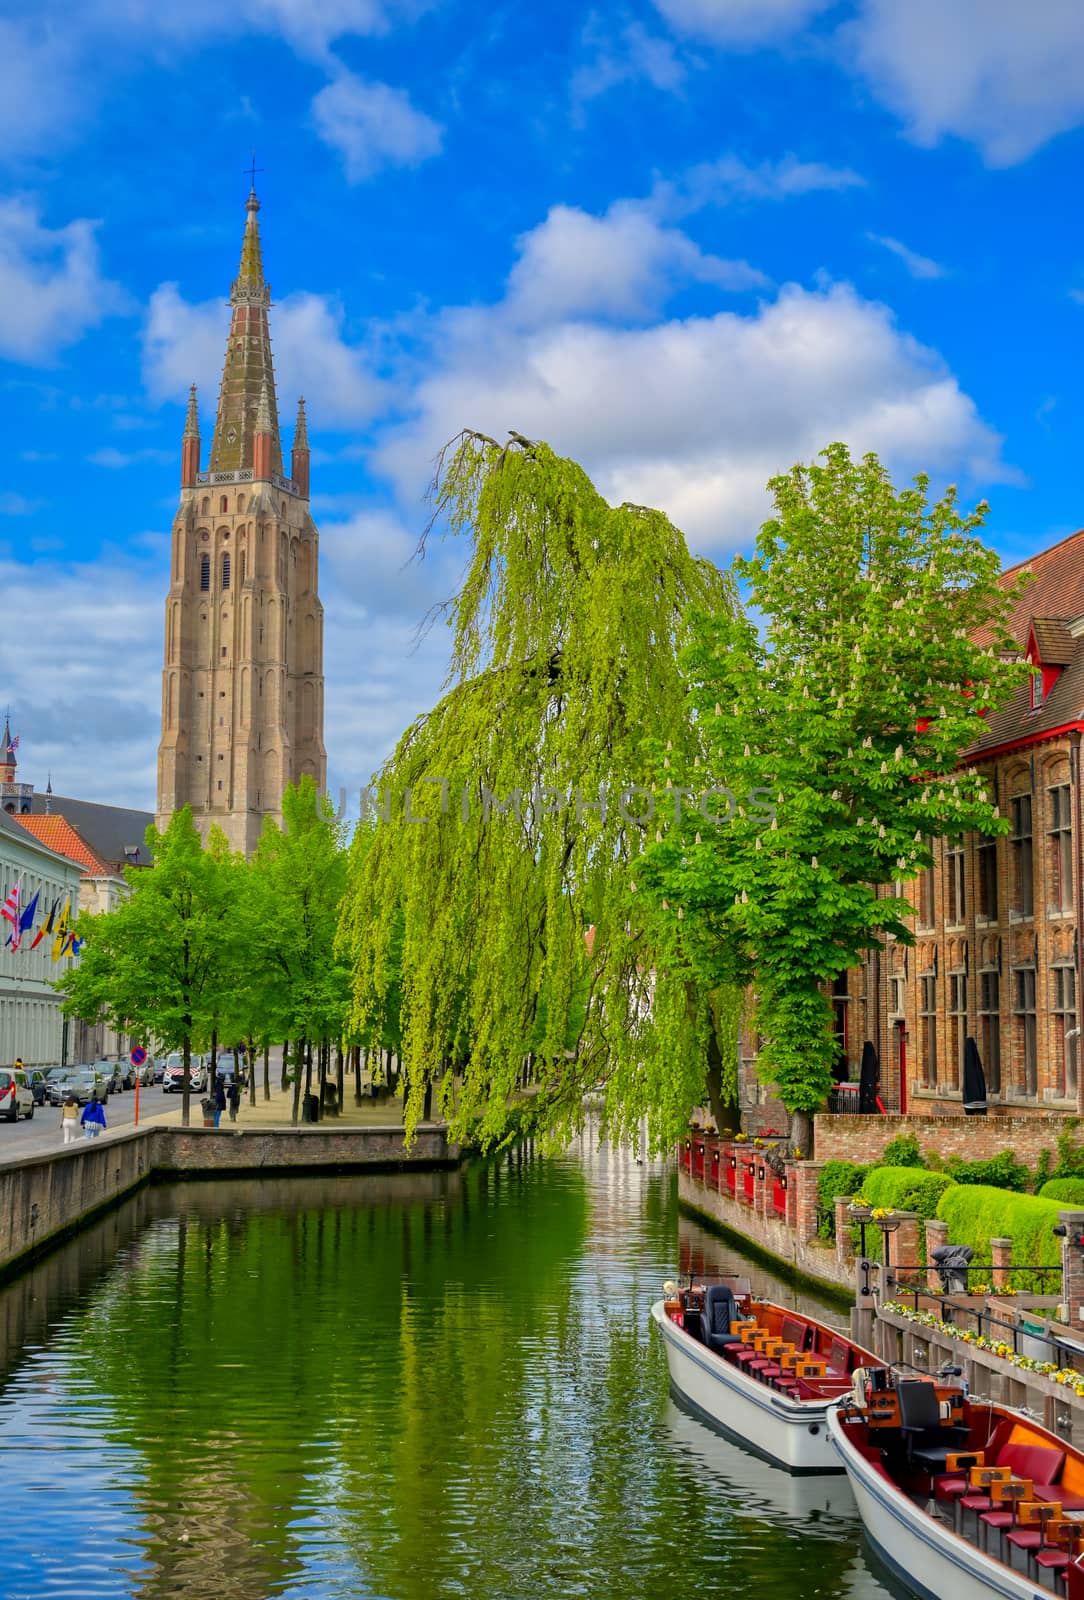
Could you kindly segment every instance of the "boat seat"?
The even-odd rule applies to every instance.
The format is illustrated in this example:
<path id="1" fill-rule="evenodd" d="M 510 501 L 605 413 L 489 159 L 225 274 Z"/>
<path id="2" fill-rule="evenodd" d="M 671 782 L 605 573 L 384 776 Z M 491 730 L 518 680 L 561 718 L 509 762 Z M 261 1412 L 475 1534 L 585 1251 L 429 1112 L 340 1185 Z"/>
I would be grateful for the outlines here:
<path id="1" fill-rule="evenodd" d="M 736 1316 L 733 1292 L 729 1285 L 715 1284 L 708 1288 L 702 1317 L 704 1343 L 717 1354 L 742 1342 L 740 1338 L 730 1333 L 730 1327 Z"/>
<path id="2" fill-rule="evenodd" d="M 944 1473 L 947 1455 L 958 1453 L 960 1434 L 966 1438 L 967 1429 L 943 1425 L 941 1417 L 940 1405 L 934 1384 L 923 1380 L 900 1380 L 897 1385 L 901 1431 L 907 1446 L 908 1458 L 913 1465 L 932 1474 Z"/>

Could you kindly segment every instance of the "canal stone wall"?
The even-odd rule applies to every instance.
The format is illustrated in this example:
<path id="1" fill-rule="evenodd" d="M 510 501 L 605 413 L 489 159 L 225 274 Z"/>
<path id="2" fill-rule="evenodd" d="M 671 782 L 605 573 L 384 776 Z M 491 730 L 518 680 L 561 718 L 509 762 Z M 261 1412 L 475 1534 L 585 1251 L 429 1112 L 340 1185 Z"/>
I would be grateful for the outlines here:
<path id="1" fill-rule="evenodd" d="M 783 1216 L 764 1212 L 707 1185 L 684 1170 L 678 1170 L 678 1195 L 680 1204 L 733 1236 L 742 1246 L 771 1256 L 775 1262 L 827 1286 L 839 1287 L 853 1295 L 855 1278 L 853 1259 L 841 1261 L 834 1246 L 804 1234 Z M 809 1171 L 820 1170 L 812 1163 L 806 1163 Z"/>
<path id="2" fill-rule="evenodd" d="M 152 1179 L 209 1178 L 239 1175 L 406 1169 L 457 1166 L 463 1157 L 459 1146 L 449 1143 L 442 1129 L 420 1129 L 410 1147 L 405 1146 L 402 1128 L 388 1127 L 324 1130 L 320 1128 L 234 1129 L 188 1129 L 158 1126 L 120 1132 L 48 1154 L 0 1164 L 0 1277 L 8 1276 Z"/>

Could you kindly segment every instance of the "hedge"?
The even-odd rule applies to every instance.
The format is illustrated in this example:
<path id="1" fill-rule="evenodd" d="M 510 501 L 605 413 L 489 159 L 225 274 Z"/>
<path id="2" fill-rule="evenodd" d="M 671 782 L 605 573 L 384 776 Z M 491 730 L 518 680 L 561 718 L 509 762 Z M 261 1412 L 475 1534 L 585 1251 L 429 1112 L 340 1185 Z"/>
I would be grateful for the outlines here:
<path id="1" fill-rule="evenodd" d="M 994 1237 L 1007 1237 L 1013 1240 L 1012 1262 L 1014 1266 L 1061 1266 L 1060 1240 L 1053 1233 L 1063 1203 L 1049 1198 L 1020 1194 L 989 1186 L 955 1184 L 943 1192 L 935 1215 L 948 1223 L 949 1243 L 972 1246 L 975 1266 L 989 1265 L 992 1259 L 990 1240 Z M 1013 1277 L 1013 1287 L 1029 1287 L 1027 1280 Z M 1034 1281 L 1036 1292 L 1041 1292 L 1042 1280 Z M 1048 1279 L 1047 1292 L 1052 1292 L 1053 1285 Z"/>
<path id="2" fill-rule="evenodd" d="M 818 1176 L 818 1207 L 820 1214 L 819 1231 L 821 1236 L 828 1239 L 835 1239 L 835 1221 L 833 1201 L 837 1195 L 854 1195 L 861 1186 L 869 1168 L 863 1165 L 841 1160 L 827 1161 Z"/>
<path id="3" fill-rule="evenodd" d="M 967 1161 L 957 1158 L 949 1159 L 947 1170 L 957 1183 L 990 1186 L 1024 1193 L 1030 1185 L 1031 1175 L 1028 1168 L 1017 1161 L 1012 1149 L 1005 1149 L 990 1159 Z"/>
<path id="4" fill-rule="evenodd" d="M 1070 1177 L 1053 1179 L 1044 1184 L 1039 1192 L 1041 1197 L 1059 1201 L 1065 1209 L 1078 1206 L 1084 1207 L 1084 1178 L 1075 1178 Z"/>
<path id="5" fill-rule="evenodd" d="M 884 1207 L 891 1210 L 915 1212 L 922 1219 L 936 1216 L 938 1204 L 943 1193 L 954 1185 L 954 1179 L 947 1174 L 928 1171 L 914 1166 L 882 1166 L 869 1170 L 861 1188 L 861 1197 L 873 1207 Z M 866 1254 L 871 1259 L 881 1259 L 882 1230 L 866 1224 Z M 921 1263 L 925 1263 L 925 1247 L 924 1230 L 919 1229 L 919 1254 Z M 861 1241 L 857 1229 L 852 1235 L 857 1250 Z"/>

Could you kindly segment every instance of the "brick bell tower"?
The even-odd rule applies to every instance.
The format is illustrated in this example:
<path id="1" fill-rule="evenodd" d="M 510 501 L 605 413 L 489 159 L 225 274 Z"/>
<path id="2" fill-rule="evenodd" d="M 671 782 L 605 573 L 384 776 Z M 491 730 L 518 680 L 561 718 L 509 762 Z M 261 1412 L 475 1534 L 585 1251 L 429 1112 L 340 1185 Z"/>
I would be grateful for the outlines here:
<path id="1" fill-rule="evenodd" d="M 222 827 L 233 849 L 251 855 L 267 815 L 280 819 L 284 787 L 308 773 L 325 789 L 323 611 L 318 595 L 318 532 L 309 512 L 309 449 L 303 399 L 298 404 L 289 478 L 284 475 L 269 326 L 270 286 L 264 279 L 258 221 L 259 203 L 254 189 L 250 192 L 240 266 L 229 297 L 232 311 L 209 466 L 202 472 L 200 427 L 195 385 L 191 389 L 182 441 L 180 505 L 173 524 L 171 579 L 166 605 L 161 738 L 158 757 L 157 826 L 163 828 L 173 812 L 188 802 L 204 836 L 212 822 Z"/>

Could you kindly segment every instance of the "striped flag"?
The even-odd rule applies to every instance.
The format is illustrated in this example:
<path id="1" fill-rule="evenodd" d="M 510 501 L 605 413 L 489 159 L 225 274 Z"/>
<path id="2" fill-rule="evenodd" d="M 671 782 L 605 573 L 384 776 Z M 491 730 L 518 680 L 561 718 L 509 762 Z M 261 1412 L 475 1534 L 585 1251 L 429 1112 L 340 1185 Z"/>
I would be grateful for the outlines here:
<path id="1" fill-rule="evenodd" d="M 71 898 L 69 894 L 64 908 L 56 925 L 51 955 L 54 962 L 60 960 L 66 949 L 68 943 L 69 927 L 68 919 L 71 907 Z"/>
<path id="2" fill-rule="evenodd" d="M 6 942 L 10 944 L 18 936 L 19 926 L 19 909 L 21 889 L 21 880 L 18 880 L 0 908 L 0 916 L 7 920 L 11 926 L 11 931 Z"/>
<path id="3" fill-rule="evenodd" d="M 60 902 L 57 898 L 53 903 L 47 919 L 38 930 L 29 949 L 34 950 L 45 936 L 53 933 L 55 919 Z"/>

